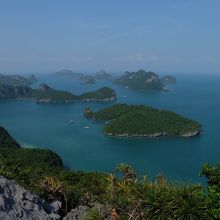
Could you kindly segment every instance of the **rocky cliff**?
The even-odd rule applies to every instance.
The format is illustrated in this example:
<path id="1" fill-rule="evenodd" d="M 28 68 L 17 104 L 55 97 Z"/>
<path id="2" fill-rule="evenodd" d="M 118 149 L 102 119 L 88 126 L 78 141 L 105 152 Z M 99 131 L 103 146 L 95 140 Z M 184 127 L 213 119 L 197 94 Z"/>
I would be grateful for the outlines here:
<path id="1" fill-rule="evenodd" d="M 9 180 L 1 176 L 0 177 L 0 219 L 9 220 L 33 220 L 31 219 L 38 220 L 52 220 L 60 219 L 60 217 L 57 213 L 61 205 L 61 203 L 57 201 L 51 204 L 48 203 L 41 199 L 36 195 L 26 190 L 20 186 L 14 181 Z"/>

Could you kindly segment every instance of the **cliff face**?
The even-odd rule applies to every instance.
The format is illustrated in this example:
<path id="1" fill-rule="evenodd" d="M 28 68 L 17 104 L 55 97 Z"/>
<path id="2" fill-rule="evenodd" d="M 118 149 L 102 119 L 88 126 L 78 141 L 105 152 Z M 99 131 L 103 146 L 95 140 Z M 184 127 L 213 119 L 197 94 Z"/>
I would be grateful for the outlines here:
<path id="1" fill-rule="evenodd" d="M 60 219 L 60 217 L 57 213 L 61 205 L 61 203 L 57 201 L 51 204 L 47 203 L 39 198 L 38 196 L 26 190 L 20 186 L 14 181 L 9 180 L 1 176 L 0 177 L 0 219 L 9 220 L 20 220 L 24 219 L 25 220 L 29 219 L 42 220 L 52 220 Z"/>
<path id="2" fill-rule="evenodd" d="M 0 99 L 18 98 L 22 98 L 27 96 L 28 95 L 29 95 L 32 90 L 29 86 L 20 86 L 4 85 L 0 85 Z"/>

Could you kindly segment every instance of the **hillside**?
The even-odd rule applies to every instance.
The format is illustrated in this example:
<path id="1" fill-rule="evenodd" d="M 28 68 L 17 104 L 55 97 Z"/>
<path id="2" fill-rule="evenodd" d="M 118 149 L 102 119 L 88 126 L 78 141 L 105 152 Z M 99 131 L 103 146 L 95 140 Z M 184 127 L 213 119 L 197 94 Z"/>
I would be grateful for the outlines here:
<path id="1" fill-rule="evenodd" d="M 26 149 L 0 145 L 0 175 L 5 177 L 0 177 L 1 187 L 0 197 L 2 198 L 0 202 L 1 207 L 7 207 L 1 209 L 0 216 L 16 216 L 19 212 L 21 219 L 33 218 L 39 220 L 44 217 L 48 219 L 54 219 L 59 218 L 57 211 L 65 220 L 84 219 L 102 219 L 104 220 L 115 219 L 110 216 L 116 216 L 116 219 L 129 219 L 131 212 L 135 219 L 171 219 L 175 220 L 182 219 L 193 219 L 210 220 L 219 219 L 219 197 L 220 165 L 212 166 L 205 164 L 202 170 L 202 175 L 206 176 L 208 181 L 209 186 L 207 195 L 204 187 L 194 184 L 176 184 L 168 182 L 163 175 L 159 175 L 153 180 L 147 177 L 138 177 L 136 172 L 131 166 L 124 164 L 119 164 L 116 169 L 112 174 L 105 174 L 96 172 L 92 173 L 69 170 L 65 169 L 59 156 L 52 151 L 40 149 Z M 33 194 L 22 187 L 23 187 L 37 194 Z M 0 138 L 2 138 L 2 133 L 0 133 Z M 12 179 L 17 181 L 9 181 Z"/>
<path id="2" fill-rule="evenodd" d="M 95 120 L 107 120 L 108 122 L 104 128 L 104 133 L 109 136 L 132 137 L 148 137 L 171 136 L 176 136 L 189 137 L 194 136 L 199 134 L 201 129 L 201 125 L 197 122 L 183 117 L 173 112 L 160 110 L 151 107 L 140 105 L 136 105 L 116 104 L 111 107 L 92 113 L 87 110 L 89 112 L 88 116 Z"/>
<path id="3" fill-rule="evenodd" d="M 15 149 L 20 148 L 20 146 L 10 135 L 6 130 L 6 129 L 0 126 L 0 148 L 7 148 L 7 149 L 11 148 Z"/>

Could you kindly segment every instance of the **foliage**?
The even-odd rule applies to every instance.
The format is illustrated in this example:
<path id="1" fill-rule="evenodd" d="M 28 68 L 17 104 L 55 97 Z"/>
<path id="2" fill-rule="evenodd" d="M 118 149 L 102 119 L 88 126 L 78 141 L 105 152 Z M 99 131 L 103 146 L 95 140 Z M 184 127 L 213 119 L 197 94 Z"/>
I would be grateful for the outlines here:
<path id="1" fill-rule="evenodd" d="M 97 90 L 92 92 L 88 92 L 81 95 L 80 94 L 80 99 L 84 100 L 88 99 L 99 100 L 103 100 L 107 99 L 116 98 L 116 95 L 114 90 L 110 88 L 106 87 L 102 87 L 104 88 L 101 88 Z"/>
<path id="2" fill-rule="evenodd" d="M 52 201 L 57 199 L 63 202 L 63 206 L 62 213 L 64 214 L 72 208 L 82 205 L 93 207 L 93 204 L 100 204 L 100 210 L 95 207 L 90 209 L 87 219 L 104 219 L 105 215 L 113 219 L 122 220 L 153 219 L 192 220 L 197 219 L 204 220 L 219 219 L 220 197 L 219 185 L 220 181 L 220 165 L 213 167 L 208 164 L 203 165 L 202 174 L 206 176 L 209 184 L 207 195 L 205 188 L 200 185 L 192 184 L 188 184 L 180 185 L 171 183 L 162 175 L 158 176 L 154 179 L 150 179 L 145 176 L 142 178 L 138 177 L 134 169 L 130 166 L 126 164 L 119 164 L 116 169 L 112 174 L 105 174 L 93 172 L 87 173 L 64 169 L 62 162 L 59 156 L 50 150 L 34 149 L 26 149 L 13 147 L 9 148 L 3 146 L 0 149 L 0 174 L 10 179 L 15 179 L 18 183 L 35 192 L 46 199 Z"/>
<path id="3" fill-rule="evenodd" d="M 36 100 L 38 102 L 61 102 L 82 101 L 88 100 L 97 101 L 110 101 L 116 99 L 116 95 L 114 90 L 110 88 L 106 87 L 101 88 L 92 92 L 82 93 L 84 94 L 79 95 L 75 95 L 67 91 L 57 90 L 52 88 L 45 84 L 42 84 L 39 89 L 32 89 L 30 86 L 26 85 L 1 85 L 0 83 L 0 99 L 19 98 L 27 98 Z"/>
<path id="4" fill-rule="evenodd" d="M 214 219 L 220 219 L 220 164 L 219 164 L 215 166 L 214 167 L 207 163 L 203 165 L 202 171 L 202 175 L 206 176 L 208 183 L 208 188 L 209 208 L 210 212 Z"/>
<path id="5" fill-rule="evenodd" d="M 93 114 L 93 118 L 96 120 L 110 120 L 110 123 L 106 124 L 104 128 L 104 132 L 109 135 L 118 136 L 118 135 L 133 136 L 141 136 L 158 134 L 173 135 L 183 135 L 189 132 L 200 131 L 201 125 L 197 122 L 183 117 L 173 112 L 169 111 L 160 110 L 150 107 L 142 105 L 135 105 L 117 104 L 94 113 Z"/>
<path id="6" fill-rule="evenodd" d="M 16 142 L 4 128 L 0 126 L 0 148 L 20 148 L 19 144 Z"/>

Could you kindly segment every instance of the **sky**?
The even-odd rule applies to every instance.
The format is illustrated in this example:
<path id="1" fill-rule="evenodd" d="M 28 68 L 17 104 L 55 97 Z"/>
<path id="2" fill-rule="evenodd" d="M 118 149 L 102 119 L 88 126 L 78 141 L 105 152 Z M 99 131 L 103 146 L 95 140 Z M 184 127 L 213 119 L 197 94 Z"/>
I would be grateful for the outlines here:
<path id="1" fill-rule="evenodd" d="M 52 72 L 62 69 L 70 69 L 77 72 L 95 72 L 102 69 L 112 72 L 133 71 L 141 68 L 157 72 L 192 72 L 205 73 L 220 72 L 220 0 L 0 0 L 0 73 Z"/>

